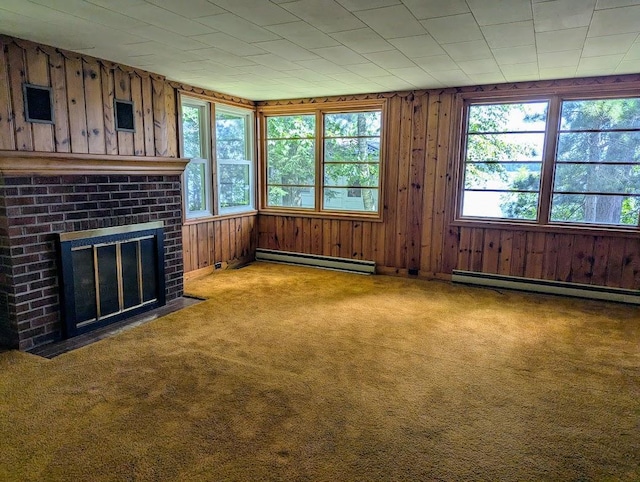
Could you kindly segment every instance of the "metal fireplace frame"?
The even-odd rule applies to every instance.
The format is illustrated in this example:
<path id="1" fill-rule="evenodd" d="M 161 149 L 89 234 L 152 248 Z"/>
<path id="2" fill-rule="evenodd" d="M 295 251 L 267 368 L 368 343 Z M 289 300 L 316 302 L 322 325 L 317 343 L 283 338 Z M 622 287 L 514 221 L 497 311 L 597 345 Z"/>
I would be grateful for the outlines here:
<path id="1" fill-rule="evenodd" d="M 60 271 L 61 312 L 67 339 L 81 334 L 166 304 L 164 253 L 164 225 L 162 221 L 146 223 L 91 230 L 62 233 L 58 234 L 58 252 Z M 92 278 L 95 302 L 95 315 L 89 318 L 80 319 L 76 303 L 79 297 L 86 295 L 82 290 L 82 284 L 75 272 L 76 267 L 73 252 L 84 252 L 93 263 L 84 279 L 85 284 Z M 117 308 L 107 313 L 102 313 L 101 289 L 108 283 L 107 289 L 117 290 Z M 125 269 L 122 255 L 123 245 L 135 248 L 135 273 L 131 271 L 131 264 Z M 135 284 L 138 289 L 138 303 L 125 307 L 125 296 L 136 298 L 135 291 L 126 290 L 125 284 L 131 284 L 131 279 L 125 281 L 125 276 L 135 275 Z M 142 254 L 142 242 L 152 247 L 155 267 L 143 262 L 143 257 L 152 255 L 146 252 Z M 99 258 L 100 250 L 115 258 L 115 266 L 108 264 Z M 155 270 L 154 285 L 145 285 L 145 274 Z M 101 266 L 104 272 L 111 271 L 111 279 L 101 278 Z M 154 297 L 144 291 L 151 287 L 154 291 Z M 84 301 L 91 299 L 91 285 L 88 294 Z M 82 305 L 82 299 L 77 303 Z"/>

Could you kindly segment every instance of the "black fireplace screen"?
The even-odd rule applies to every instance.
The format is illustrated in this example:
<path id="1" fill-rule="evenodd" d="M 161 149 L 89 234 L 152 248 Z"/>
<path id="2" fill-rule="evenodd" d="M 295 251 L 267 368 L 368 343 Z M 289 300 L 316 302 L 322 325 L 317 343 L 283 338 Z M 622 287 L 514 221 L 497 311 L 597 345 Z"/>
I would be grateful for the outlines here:
<path id="1" fill-rule="evenodd" d="M 165 304 L 163 222 L 157 222 L 97 230 L 63 233 L 59 235 L 59 246 L 61 273 L 62 310 L 68 338 L 113 322 Z"/>

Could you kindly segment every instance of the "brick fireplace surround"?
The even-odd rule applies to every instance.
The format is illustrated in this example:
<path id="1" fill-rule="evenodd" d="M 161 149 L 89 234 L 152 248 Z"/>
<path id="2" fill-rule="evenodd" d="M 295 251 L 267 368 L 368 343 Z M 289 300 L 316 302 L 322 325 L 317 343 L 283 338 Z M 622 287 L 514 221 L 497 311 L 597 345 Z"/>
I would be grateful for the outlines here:
<path id="1" fill-rule="evenodd" d="M 180 175 L 173 173 L 160 175 L 132 174 L 36 175 L 0 175 L 0 345 L 25 350 L 61 339 L 65 336 L 60 313 L 60 299 L 56 245 L 56 233 L 127 225 L 156 221 L 164 221 L 165 277 L 167 302 L 183 295 L 183 265 L 181 227 L 182 223 Z"/>

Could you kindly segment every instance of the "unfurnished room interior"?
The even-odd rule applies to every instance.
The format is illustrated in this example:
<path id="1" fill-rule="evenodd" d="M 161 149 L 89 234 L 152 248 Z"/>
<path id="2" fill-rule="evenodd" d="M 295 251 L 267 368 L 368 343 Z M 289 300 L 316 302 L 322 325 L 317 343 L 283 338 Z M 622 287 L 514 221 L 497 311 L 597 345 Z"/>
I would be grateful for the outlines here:
<path id="1" fill-rule="evenodd" d="M 640 480 L 640 0 L 0 0 L 0 481 L 206 480 L 219 481 L 405 481 Z"/>

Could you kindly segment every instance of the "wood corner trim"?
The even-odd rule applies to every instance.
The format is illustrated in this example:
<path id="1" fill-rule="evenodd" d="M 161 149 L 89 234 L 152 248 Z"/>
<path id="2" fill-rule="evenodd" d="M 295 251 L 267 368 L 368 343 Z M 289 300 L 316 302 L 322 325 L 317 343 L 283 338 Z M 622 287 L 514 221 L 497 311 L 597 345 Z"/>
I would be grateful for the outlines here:
<path id="1" fill-rule="evenodd" d="M 94 154 L 62 153 L 0 150 L 0 174 L 5 175 L 42 175 L 117 174 L 160 175 L 181 175 L 190 160 L 181 158 L 154 156 L 129 156 Z"/>

